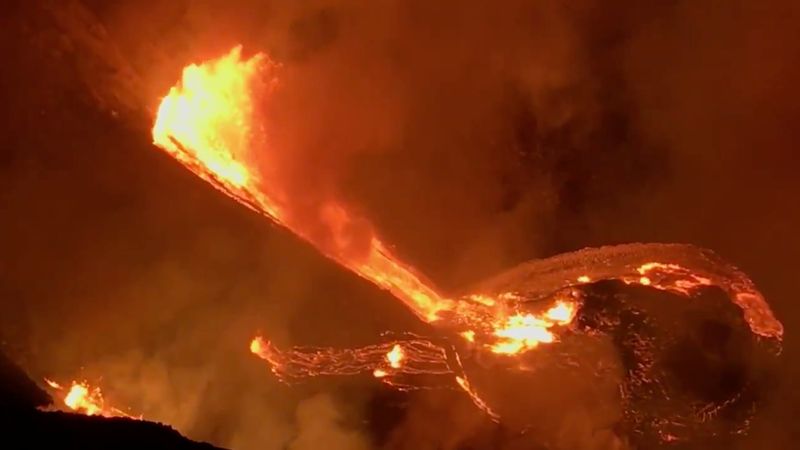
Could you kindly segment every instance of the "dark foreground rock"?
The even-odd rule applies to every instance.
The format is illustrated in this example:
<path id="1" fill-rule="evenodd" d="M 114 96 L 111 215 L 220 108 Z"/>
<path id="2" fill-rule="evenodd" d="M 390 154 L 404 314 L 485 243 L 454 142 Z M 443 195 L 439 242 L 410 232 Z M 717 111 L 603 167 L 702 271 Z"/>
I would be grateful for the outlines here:
<path id="1" fill-rule="evenodd" d="M 151 422 L 122 418 L 110 418 L 73 414 L 61 412 L 47 412 L 34 409 L 21 409 L 19 410 L 6 410 L 0 415 L 3 444 L 2 448 L 10 450 L 15 449 L 174 449 L 211 450 L 217 448 L 209 444 L 194 442 L 184 437 L 168 426 Z"/>
<path id="2" fill-rule="evenodd" d="M 26 449 L 143 449 L 152 450 L 161 449 L 214 450 L 214 446 L 189 440 L 167 425 L 145 421 L 125 418 L 109 418 L 68 413 L 57 411 L 44 411 L 37 409 L 51 404 L 52 400 L 20 368 L 4 355 L 0 354 L 0 448 L 9 450 Z"/>

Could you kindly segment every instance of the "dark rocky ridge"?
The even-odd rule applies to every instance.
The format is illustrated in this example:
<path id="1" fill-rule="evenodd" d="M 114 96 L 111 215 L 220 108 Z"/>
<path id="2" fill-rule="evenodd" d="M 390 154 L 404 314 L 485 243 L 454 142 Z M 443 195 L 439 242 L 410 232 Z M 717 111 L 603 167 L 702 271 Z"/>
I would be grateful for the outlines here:
<path id="1" fill-rule="evenodd" d="M 3 436 L 3 449 L 68 449 L 72 448 L 89 449 L 163 449 L 211 450 L 217 448 L 209 444 L 195 442 L 185 438 L 169 426 L 162 424 L 125 418 L 109 418 L 68 413 L 57 411 L 45 411 L 37 409 L 52 404 L 52 399 L 31 380 L 20 368 L 4 355 L 0 353 L 0 431 Z"/>

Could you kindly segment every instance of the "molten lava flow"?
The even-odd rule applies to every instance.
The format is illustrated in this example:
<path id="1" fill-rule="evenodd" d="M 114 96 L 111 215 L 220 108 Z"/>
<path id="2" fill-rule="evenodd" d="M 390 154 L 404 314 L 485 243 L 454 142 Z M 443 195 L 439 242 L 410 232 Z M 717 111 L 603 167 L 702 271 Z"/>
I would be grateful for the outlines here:
<path id="1" fill-rule="evenodd" d="M 325 375 L 353 375 L 370 373 L 376 378 L 389 385 L 403 389 L 412 389 L 424 384 L 424 380 L 415 380 L 421 377 L 452 376 L 454 370 L 449 366 L 447 353 L 443 347 L 428 340 L 411 336 L 405 339 L 354 349 L 339 349 L 324 347 L 297 347 L 284 351 L 278 349 L 259 336 L 251 340 L 250 351 L 269 363 L 273 373 L 280 379 L 286 382 L 304 378 Z"/>
<path id="2" fill-rule="evenodd" d="M 141 417 L 135 417 L 115 408 L 106 405 L 101 391 L 99 387 L 92 387 L 86 382 L 81 382 L 73 381 L 70 387 L 66 389 L 58 383 L 49 379 L 45 379 L 46 384 L 54 391 L 64 396 L 62 400 L 65 406 L 70 410 L 79 413 L 91 416 L 96 415 L 107 417 L 123 417 L 141 419 Z"/>
<path id="3" fill-rule="evenodd" d="M 704 286 L 718 286 L 740 307 L 752 332 L 779 342 L 784 329 L 747 276 L 711 252 L 688 245 L 668 244 L 632 244 L 583 250 L 526 263 L 458 296 L 444 297 L 418 273 L 394 254 L 369 222 L 329 192 L 302 192 L 303 201 L 297 199 L 281 161 L 284 149 L 276 148 L 260 125 L 269 120 L 259 107 L 269 100 L 268 95 L 277 85 L 275 74 L 279 68 L 262 53 L 243 59 L 239 46 L 220 58 L 185 67 L 181 81 L 162 99 L 152 131 L 154 143 L 206 181 L 235 200 L 288 229 L 317 248 L 323 254 L 402 300 L 420 319 L 441 327 L 444 344 L 416 337 L 353 349 L 298 347 L 283 351 L 257 336 L 251 343 L 249 350 L 269 363 L 274 374 L 284 382 L 311 376 L 370 374 L 385 383 L 402 388 L 413 388 L 422 383 L 419 378 L 442 375 L 468 393 L 478 407 L 496 417 L 472 387 L 462 369 L 459 354 L 448 338 L 459 339 L 466 348 L 511 358 L 545 344 L 559 341 L 559 332 L 569 328 L 580 308 L 580 286 L 605 280 L 615 280 L 689 296 Z M 306 197 L 317 199 L 311 202 L 312 215 Z M 312 182 L 305 189 L 317 189 Z"/>
<path id="4" fill-rule="evenodd" d="M 264 55 L 257 55 L 246 61 L 241 61 L 240 48 L 235 48 L 226 56 L 201 66 L 191 65 L 184 69 L 182 83 L 172 88 L 167 96 L 161 102 L 153 129 L 154 142 L 199 175 L 224 191 L 235 195 L 252 186 L 256 181 L 248 166 L 251 144 L 253 104 L 251 83 L 259 73 L 264 62 Z M 268 214 L 277 215 L 273 205 L 263 205 L 269 207 Z"/>
<path id="5" fill-rule="evenodd" d="M 386 359 L 389 363 L 392 368 L 397 369 L 401 367 L 402 363 L 405 358 L 405 353 L 402 348 L 400 344 L 395 344 L 392 348 L 386 355 Z"/>
<path id="6" fill-rule="evenodd" d="M 500 341 L 491 346 L 491 351 L 500 354 L 515 354 L 535 348 L 541 343 L 553 343 L 557 338 L 550 329 L 558 325 L 568 325 L 575 316 L 576 309 L 574 304 L 558 301 L 555 305 L 539 316 L 531 314 L 516 314 L 508 318 L 506 322 L 494 331 L 494 335 L 500 338 Z"/>
<path id="7" fill-rule="evenodd" d="M 479 285 L 475 289 L 485 295 L 512 291 L 522 297 L 531 300 L 550 298 L 555 292 L 605 280 L 617 280 L 625 283 L 645 286 L 683 296 L 690 297 L 704 287 L 716 287 L 724 291 L 741 310 L 752 332 L 765 338 L 780 341 L 783 334 L 783 326 L 775 317 L 764 298 L 747 275 L 710 250 L 686 244 L 636 243 L 585 249 L 525 263 Z"/>
<path id="8" fill-rule="evenodd" d="M 466 377 L 456 376 L 455 379 L 459 387 L 461 387 L 467 394 L 476 406 L 486 414 L 493 420 L 497 422 L 500 420 L 500 416 L 488 406 L 472 387 Z"/>
<path id="9" fill-rule="evenodd" d="M 240 47 L 236 47 L 223 57 L 199 65 L 193 64 L 184 69 L 181 82 L 170 90 L 159 106 L 153 130 L 153 142 L 196 174 L 239 202 L 289 229 L 312 244 L 327 256 L 401 299 L 421 318 L 427 321 L 437 321 L 439 312 L 451 308 L 453 302 L 442 297 L 406 264 L 399 260 L 374 233 L 371 225 L 348 209 L 344 204 L 333 199 L 318 205 L 315 223 L 300 221 L 291 214 L 293 210 L 292 198 L 286 198 L 286 187 L 274 173 L 280 167 L 270 165 L 270 161 L 279 161 L 274 155 L 280 150 L 271 147 L 257 124 L 264 117 L 257 117 L 256 104 L 275 82 L 271 74 L 277 69 L 263 53 L 243 60 Z M 364 242 L 366 248 L 355 251 L 353 241 Z M 317 227 L 325 228 L 321 234 Z"/>
<path id="10" fill-rule="evenodd" d="M 223 57 L 198 65 L 193 64 L 184 69 L 183 78 L 161 102 L 153 129 L 154 142 L 202 178 L 233 198 L 291 230 L 308 241 L 329 257 L 380 287 L 388 290 L 402 300 L 422 319 L 429 322 L 439 321 L 445 316 L 461 330 L 463 339 L 472 342 L 479 341 L 501 353 L 516 353 L 533 348 L 539 343 L 556 341 L 549 329 L 560 322 L 519 312 L 513 304 L 519 301 L 511 292 L 491 296 L 475 294 L 457 300 L 443 297 L 407 264 L 399 260 L 377 236 L 369 222 L 348 210 L 345 204 L 332 199 L 319 206 L 317 223 L 301 222 L 291 214 L 295 207 L 279 174 L 280 165 L 270 166 L 268 162 L 281 160 L 275 156 L 279 150 L 271 147 L 256 124 L 262 120 L 255 107 L 268 90 L 264 86 L 274 84 L 275 65 L 262 53 L 244 60 L 238 47 Z M 352 240 L 369 243 L 365 251 L 352 252 Z M 322 224 L 331 238 L 327 239 L 313 228 Z"/>

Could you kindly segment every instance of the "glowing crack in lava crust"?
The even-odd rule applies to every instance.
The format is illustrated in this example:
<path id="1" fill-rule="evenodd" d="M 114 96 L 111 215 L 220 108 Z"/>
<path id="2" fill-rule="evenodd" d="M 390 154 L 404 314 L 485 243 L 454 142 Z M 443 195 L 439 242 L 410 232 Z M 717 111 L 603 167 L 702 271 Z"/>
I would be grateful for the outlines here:
<path id="1" fill-rule="evenodd" d="M 152 131 L 154 143 L 203 179 L 238 202 L 286 228 L 319 250 L 322 254 L 401 300 L 418 318 L 435 326 L 444 337 L 394 336 L 385 343 L 354 349 L 302 347 L 280 350 L 261 337 L 254 338 L 249 349 L 269 363 L 273 373 L 285 382 L 312 376 L 370 374 L 382 382 L 404 389 L 419 387 L 429 377 L 466 391 L 475 404 L 494 418 L 503 420 L 482 398 L 462 368 L 463 349 L 490 354 L 497 358 L 518 358 L 542 345 L 557 343 L 563 333 L 569 333 L 581 304 L 580 287 L 605 280 L 615 280 L 689 297 L 707 286 L 719 287 L 738 306 L 752 333 L 759 339 L 780 343 L 784 329 L 747 276 L 708 250 L 680 244 L 632 244 L 586 249 L 524 264 L 466 293 L 446 297 L 389 248 L 366 217 L 360 216 L 345 203 L 329 194 L 320 193 L 311 220 L 307 214 L 295 214 L 297 206 L 281 176 L 280 149 L 273 146 L 260 123 L 270 120 L 258 106 L 269 101 L 270 92 L 281 87 L 278 82 L 279 66 L 260 53 L 245 59 L 238 46 L 222 57 L 186 67 L 180 80 L 161 101 Z"/>

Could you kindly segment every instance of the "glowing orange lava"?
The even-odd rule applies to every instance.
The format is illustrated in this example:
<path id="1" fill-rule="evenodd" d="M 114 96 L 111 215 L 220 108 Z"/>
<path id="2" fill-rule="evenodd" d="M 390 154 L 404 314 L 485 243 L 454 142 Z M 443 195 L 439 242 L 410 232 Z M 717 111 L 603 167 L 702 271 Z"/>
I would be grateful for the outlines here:
<path id="1" fill-rule="evenodd" d="M 391 367 L 396 369 L 400 367 L 405 357 L 404 351 L 400 345 L 396 344 L 386 355 L 386 359 L 389 363 Z"/>
<path id="2" fill-rule="evenodd" d="M 550 329 L 558 325 L 567 325 L 573 320 L 576 311 L 574 304 L 559 301 L 552 307 L 539 316 L 531 314 L 516 314 L 508 318 L 503 325 L 495 329 L 494 335 L 501 339 L 490 347 L 492 352 L 500 354 L 515 354 L 535 348 L 542 343 L 553 343 L 557 338 Z"/>
<path id="3" fill-rule="evenodd" d="M 191 64 L 184 69 L 182 79 L 161 101 L 152 131 L 154 143 L 163 149 L 199 176 L 241 203 L 286 227 L 309 242 L 327 256 L 401 299 L 421 318 L 427 321 L 437 320 L 439 311 L 451 308 L 453 302 L 441 296 L 406 264 L 401 261 L 374 233 L 370 224 L 358 217 L 343 204 L 333 200 L 318 207 L 318 224 L 325 227 L 331 239 L 322 239 L 312 232 L 311 224 L 298 221 L 291 216 L 291 199 L 286 198 L 279 178 L 265 173 L 271 153 L 279 150 L 270 148 L 256 123 L 254 100 L 275 81 L 272 73 L 278 68 L 262 53 L 243 60 L 240 47 L 236 47 L 223 57 L 200 64 Z M 355 229 L 361 230 L 360 240 L 367 243 L 366 251 L 353 252 L 349 234 Z"/>
<path id="4" fill-rule="evenodd" d="M 741 307 L 753 333 L 779 341 L 784 330 L 747 276 L 706 250 L 680 244 L 634 244 L 588 249 L 525 263 L 462 296 L 444 296 L 391 250 L 370 222 L 329 193 L 317 193 L 314 214 L 294 214 L 298 205 L 281 175 L 281 149 L 274 147 L 261 125 L 269 120 L 257 106 L 269 101 L 269 93 L 277 86 L 276 75 L 280 68 L 261 53 L 245 59 L 238 46 L 220 58 L 185 67 L 182 78 L 161 101 L 152 131 L 154 143 L 203 179 L 238 202 L 286 228 L 318 249 L 322 254 L 397 297 L 422 320 L 441 327 L 467 347 L 509 358 L 559 340 L 574 320 L 580 308 L 579 294 L 564 295 L 592 282 L 615 280 L 689 296 L 703 286 L 719 286 Z M 352 349 L 301 346 L 282 351 L 258 336 L 250 342 L 250 351 L 268 362 L 274 375 L 287 382 L 311 376 L 369 374 L 384 383 L 403 389 L 416 387 L 419 378 L 442 375 L 466 392 L 477 406 L 497 418 L 472 387 L 463 371 L 458 351 L 451 341 L 436 342 L 413 335 L 383 343 Z M 314 183 L 308 183 L 307 189 L 318 189 Z"/>
<path id="5" fill-rule="evenodd" d="M 185 68 L 181 82 L 172 88 L 159 107 L 153 130 L 154 142 L 199 176 L 238 201 L 286 227 L 312 244 L 329 257 L 380 287 L 388 290 L 404 302 L 420 318 L 429 322 L 440 320 L 442 312 L 457 313 L 464 329 L 461 335 L 465 340 L 475 342 L 477 332 L 489 335 L 484 341 L 501 339 L 491 345 L 497 353 L 516 353 L 531 349 L 540 343 L 552 342 L 556 339 L 548 329 L 563 322 L 521 313 L 508 314 L 507 302 L 517 300 L 511 292 L 495 296 L 473 294 L 457 300 L 443 297 L 407 264 L 396 257 L 376 234 L 372 226 L 363 217 L 357 217 L 342 204 L 332 200 L 319 207 L 321 222 L 333 238 L 324 242 L 316 239 L 307 224 L 291 218 L 292 199 L 282 196 L 285 191 L 279 178 L 264 172 L 265 163 L 277 149 L 270 148 L 256 126 L 255 98 L 264 92 L 258 87 L 274 82 L 275 67 L 263 53 L 244 59 L 238 46 L 225 56 L 199 65 L 193 64 Z M 357 238 L 369 243 L 368 251 L 355 253 L 349 250 L 353 229 L 363 234 Z M 355 220 L 363 225 L 353 227 Z"/>
<path id="6" fill-rule="evenodd" d="M 135 417 L 115 408 L 106 405 L 101 391 L 99 387 L 92 387 L 86 382 L 73 381 L 68 389 L 56 382 L 45 378 L 46 384 L 56 392 L 63 395 L 62 402 L 70 410 L 79 413 L 91 416 L 97 415 L 107 417 L 123 417 L 141 419 L 141 417 Z"/>

